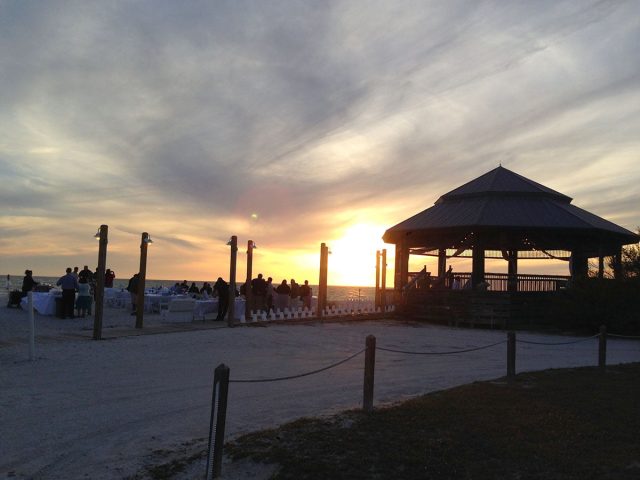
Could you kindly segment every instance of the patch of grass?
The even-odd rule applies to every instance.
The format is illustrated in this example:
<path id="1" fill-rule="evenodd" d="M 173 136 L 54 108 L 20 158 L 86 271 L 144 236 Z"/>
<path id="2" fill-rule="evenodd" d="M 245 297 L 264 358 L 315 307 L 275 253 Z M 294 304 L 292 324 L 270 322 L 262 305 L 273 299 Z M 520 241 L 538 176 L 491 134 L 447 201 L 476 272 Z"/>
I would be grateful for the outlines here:
<path id="1" fill-rule="evenodd" d="M 367 414 L 351 411 L 329 419 L 302 419 L 275 429 L 246 435 L 227 445 L 226 452 L 234 459 L 246 458 L 281 465 L 273 479 L 556 479 L 640 479 L 640 416 L 638 408 L 640 397 L 640 363 L 609 367 L 604 374 L 596 368 L 553 370 L 518 375 L 515 382 L 480 382 L 428 395 Z"/>

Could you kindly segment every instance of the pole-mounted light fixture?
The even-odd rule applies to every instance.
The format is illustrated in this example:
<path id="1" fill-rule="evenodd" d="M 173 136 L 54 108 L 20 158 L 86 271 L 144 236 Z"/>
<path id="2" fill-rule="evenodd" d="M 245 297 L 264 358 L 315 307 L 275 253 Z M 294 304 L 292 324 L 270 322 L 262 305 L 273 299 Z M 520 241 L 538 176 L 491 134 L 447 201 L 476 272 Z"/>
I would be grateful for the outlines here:
<path id="1" fill-rule="evenodd" d="M 97 240 L 100 240 L 101 236 L 100 228 L 99 227 L 95 235 L 94 234 L 94 238 Z"/>
<path id="2" fill-rule="evenodd" d="M 144 240 L 144 242 L 148 244 L 152 244 L 153 242 L 153 241 L 149 235 L 147 235 L 147 236 Z"/>

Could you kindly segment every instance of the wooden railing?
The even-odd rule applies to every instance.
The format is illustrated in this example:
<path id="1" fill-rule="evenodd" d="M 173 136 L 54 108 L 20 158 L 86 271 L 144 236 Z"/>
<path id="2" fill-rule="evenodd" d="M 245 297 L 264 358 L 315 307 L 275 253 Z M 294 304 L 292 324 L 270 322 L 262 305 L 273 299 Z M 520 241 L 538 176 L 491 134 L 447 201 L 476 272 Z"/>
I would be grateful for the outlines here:
<path id="1" fill-rule="evenodd" d="M 532 292 L 555 291 L 560 290 L 566 287 L 570 278 L 569 276 L 549 275 L 520 274 L 516 275 L 517 291 L 522 292 Z M 509 275 L 501 273 L 485 273 L 484 279 L 489 285 L 488 291 L 508 291 Z M 413 288 L 451 288 L 448 284 L 437 277 L 431 277 L 428 285 L 423 282 L 418 281 L 413 283 Z M 461 290 L 469 287 L 471 280 L 471 272 L 455 272 L 454 276 L 458 278 Z M 409 281 L 411 282 L 422 272 L 409 272 Z"/>

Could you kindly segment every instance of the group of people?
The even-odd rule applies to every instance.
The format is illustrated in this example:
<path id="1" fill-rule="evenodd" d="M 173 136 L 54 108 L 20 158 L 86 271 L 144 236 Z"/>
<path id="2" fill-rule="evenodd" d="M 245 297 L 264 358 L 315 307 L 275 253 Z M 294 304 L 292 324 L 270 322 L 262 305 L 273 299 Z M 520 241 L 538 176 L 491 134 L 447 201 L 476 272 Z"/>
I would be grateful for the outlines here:
<path id="1" fill-rule="evenodd" d="M 251 289 L 251 305 L 246 306 L 251 310 L 264 310 L 268 312 L 275 309 L 283 310 L 292 306 L 299 298 L 305 308 L 311 308 L 312 289 L 309 284 L 308 280 L 305 280 L 303 285 L 296 283 L 295 279 L 291 279 L 290 285 L 285 278 L 277 287 L 274 286 L 272 276 L 265 280 L 261 272 L 256 278 L 252 279 L 249 286 Z M 241 293 L 246 293 L 247 286 L 246 284 L 241 287 Z"/>
<path id="2" fill-rule="evenodd" d="M 299 302 L 306 308 L 311 308 L 312 289 L 307 279 L 301 286 L 292 278 L 289 284 L 285 278 L 279 285 L 274 286 L 272 276 L 265 279 L 262 273 L 248 283 L 242 284 L 239 289 L 235 291 L 235 296 L 244 296 L 250 299 L 245 307 L 251 311 L 270 311 L 278 309 L 283 310 L 292 306 Z M 228 313 L 230 285 L 220 276 L 213 285 L 205 281 L 200 289 L 193 281 L 190 286 L 186 280 L 181 283 L 177 283 L 168 290 L 172 294 L 186 294 L 206 299 L 212 297 L 218 297 L 218 314 L 216 320 L 223 320 Z M 251 290 L 247 297 L 247 288 Z"/>

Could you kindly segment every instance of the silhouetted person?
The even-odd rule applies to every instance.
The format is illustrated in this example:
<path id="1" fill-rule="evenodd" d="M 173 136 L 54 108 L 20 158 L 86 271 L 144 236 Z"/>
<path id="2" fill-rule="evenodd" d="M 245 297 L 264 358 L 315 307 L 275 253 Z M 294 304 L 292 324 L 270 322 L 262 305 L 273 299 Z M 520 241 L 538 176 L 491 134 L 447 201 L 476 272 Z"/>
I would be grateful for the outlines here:
<path id="1" fill-rule="evenodd" d="M 23 279 L 21 291 L 22 291 L 22 297 L 27 296 L 28 292 L 33 291 L 34 287 L 39 284 L 33 278 L 31 270 L 25 270 L 25 275 Z"/>
<path id="2" fill-rule="evenodd" d="M 303 303 L 303 306 L 309 309 L 311 308 L 311 304 L 312 290 L 309 284 L 308 280 L 305 280 L 303 285 L 299 288 L 300 293 L 300 297 Z"/>
<path id="3" fill-rule="evenodd" d="M 66 274 L 59 279 L 55 285 L 62 287 L 62 298 L 64 317 L 67 318 L 74 318 L 75 294 L 79 286 L 77 277 L 73 274 L 72 269 L 68 267 L 66 270 Z"/>
<path id="4" fill-rule="evenodd" d="M 219 276 L 213 287 L 214 292 L 216 292 L 218 296 L 218 314 L 216 320 L 217 321 L 225 320 L 224 319 L 227 314 L 229 301 L 229 284 L 220 277 Z"/>

